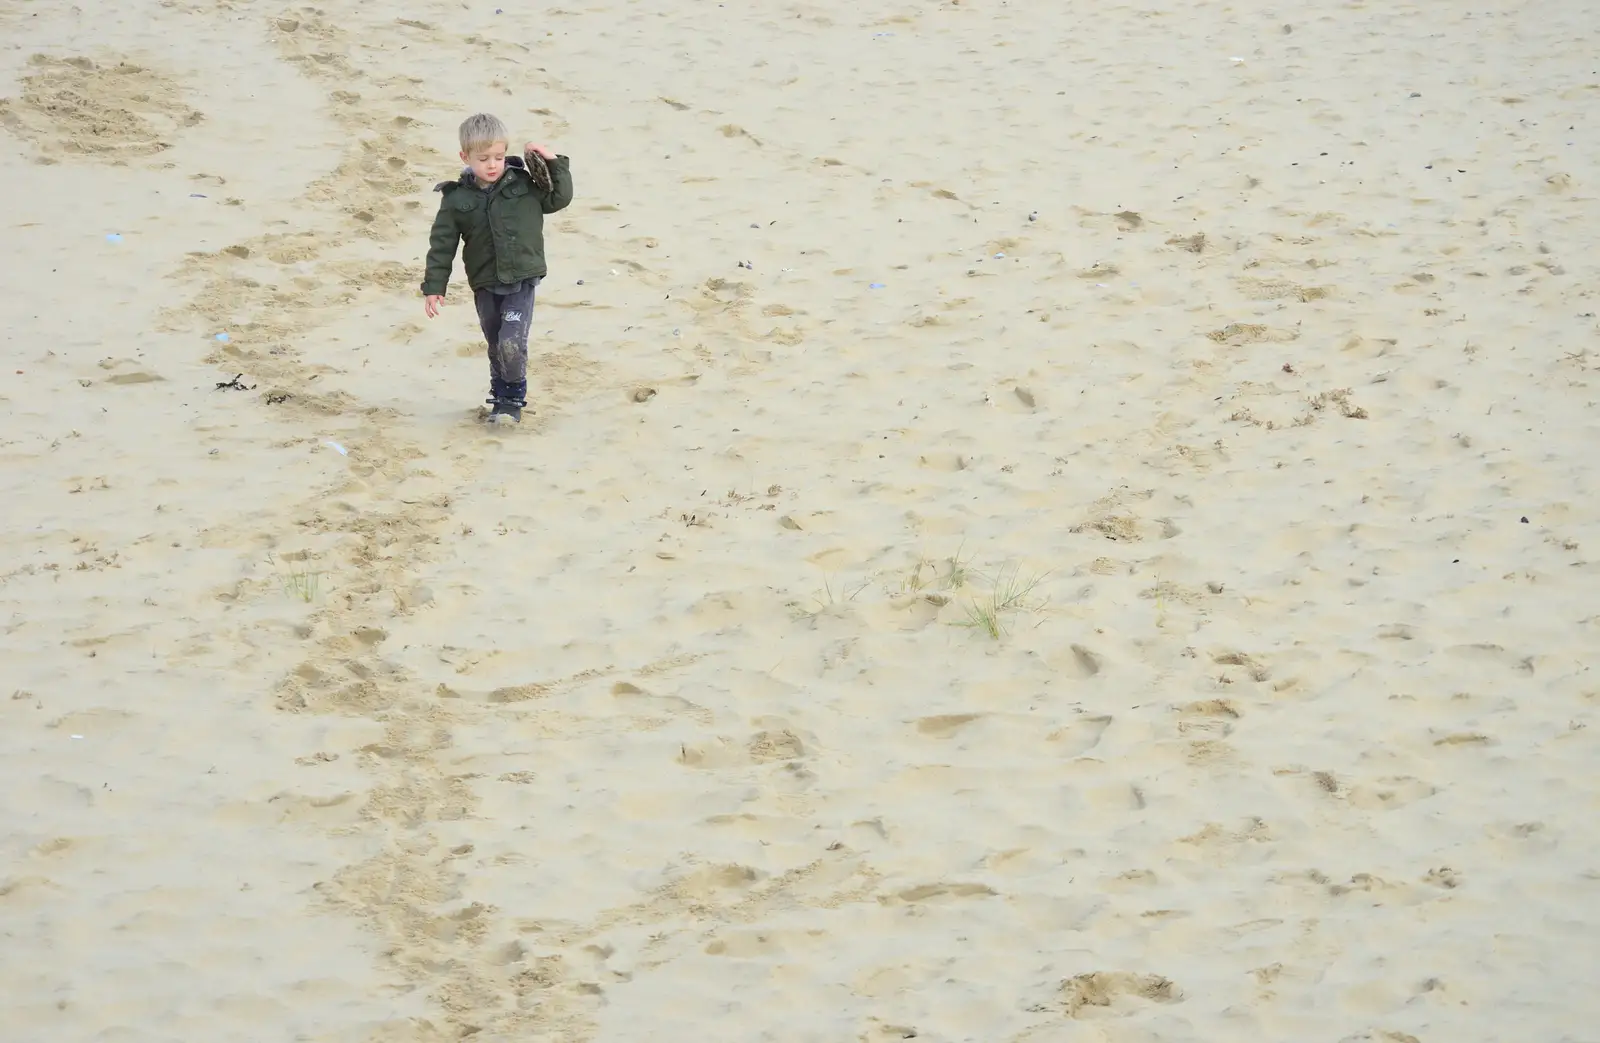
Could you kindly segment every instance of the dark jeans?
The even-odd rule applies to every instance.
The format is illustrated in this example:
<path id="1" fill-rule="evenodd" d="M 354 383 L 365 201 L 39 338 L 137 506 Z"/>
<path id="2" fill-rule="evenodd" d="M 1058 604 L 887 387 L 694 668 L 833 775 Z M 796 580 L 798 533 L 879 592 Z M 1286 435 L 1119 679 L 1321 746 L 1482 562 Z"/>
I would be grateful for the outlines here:
<path id="1" fill-rule="evenodd" d="M 481 328 L 487 344 L 490 368 L 492 397 L 525 404 L 529 328 L 531 323 L 536 289 L 539 279 L 529 279 L 514 292 L 500 293 L 488 288 L 475 291 L 475 304 Z"/>

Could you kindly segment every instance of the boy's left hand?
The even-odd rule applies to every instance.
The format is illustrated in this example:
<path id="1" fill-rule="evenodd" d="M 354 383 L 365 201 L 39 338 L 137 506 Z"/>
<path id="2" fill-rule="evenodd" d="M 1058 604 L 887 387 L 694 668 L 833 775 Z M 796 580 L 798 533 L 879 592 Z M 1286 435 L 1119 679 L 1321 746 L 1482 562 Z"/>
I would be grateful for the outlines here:
<path id="1" fill-rule="evenodd" d="M 525 145 L 525 152 L 530 152 L 535 153 L 547 161 L 555 160 L 556 154 L 545 145 L 533 142 L 530 142 Z"/>

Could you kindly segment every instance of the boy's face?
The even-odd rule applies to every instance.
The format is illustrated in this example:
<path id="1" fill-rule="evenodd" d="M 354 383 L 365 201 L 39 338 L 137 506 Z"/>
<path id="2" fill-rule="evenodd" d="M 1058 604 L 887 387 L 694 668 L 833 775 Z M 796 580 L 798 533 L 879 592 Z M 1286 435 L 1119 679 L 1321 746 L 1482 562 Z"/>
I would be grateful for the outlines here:
<path id="1" fill-rule="evenodd" d="M 489 145 L 479 147 L 472 151 L 462 151 L 461 158 L 470 168 L 475 177 L 483 184 L 494 184 L 504 173 L 507 148 L 507 142 L 496 142 Z"/>

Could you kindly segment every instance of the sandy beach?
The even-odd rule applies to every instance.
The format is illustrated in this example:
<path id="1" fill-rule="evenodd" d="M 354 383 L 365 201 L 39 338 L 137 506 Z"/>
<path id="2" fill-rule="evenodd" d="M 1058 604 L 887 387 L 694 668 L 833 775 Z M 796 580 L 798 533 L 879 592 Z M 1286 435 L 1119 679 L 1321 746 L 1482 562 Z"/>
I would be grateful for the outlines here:
<path id="1" fill-rule="evenodd" d="M 1600 85 L 1592 4 L 1430 4 L 759 3 L 125 0 L 98 6 L 0 0 L 0 187 L 6 198 L 0 327 L 0 1037 L 8 1043 L 691 1043 L 1593 1042 L 1600 1039 L 1600 562 L 1600 222 Z M 572 158 L 576 201 L 550 220 L 529 367 L 531 412 L 518 429 L 480 422 L 488 365 L 459 266 L 443 316 L 425 320 L 418 291 L 437 183 L 458 173 L 456 125 L 483 109 Z"/>

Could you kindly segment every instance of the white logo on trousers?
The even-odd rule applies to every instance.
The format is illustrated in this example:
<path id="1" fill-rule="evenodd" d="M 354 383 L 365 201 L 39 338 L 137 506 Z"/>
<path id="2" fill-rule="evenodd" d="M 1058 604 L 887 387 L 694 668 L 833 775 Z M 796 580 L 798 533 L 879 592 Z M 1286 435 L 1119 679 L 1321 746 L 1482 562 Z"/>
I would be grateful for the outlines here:
<path id="1" fill-rule="evenodd" d="M 523 318 L 522 313 L 517 311 L 507 311 L 503 317 L 503 321 L 509 323 L 514 323 L 521 322 Z"/>

